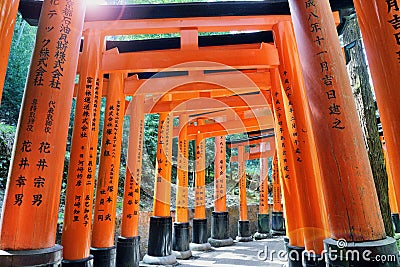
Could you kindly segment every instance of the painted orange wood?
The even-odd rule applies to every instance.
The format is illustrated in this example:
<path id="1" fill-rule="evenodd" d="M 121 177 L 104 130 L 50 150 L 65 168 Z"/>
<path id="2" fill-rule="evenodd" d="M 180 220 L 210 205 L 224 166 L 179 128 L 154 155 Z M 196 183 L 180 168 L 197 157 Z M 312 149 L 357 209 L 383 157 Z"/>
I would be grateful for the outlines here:
<path id="1" fill-rule="evenodd" d="M 95 248 L 108 248 L 114 246 L 116 213 L 121 153 L 122 135 L 124 121 L 125 103 L 125 96 L 123 92 L 125 73 L 115 73 L 110 75 L 110 89 L 107 96 L 101 151 L 97 184 L 95 207 L 91 246 Z"/>
<path id="2" fill-rule="evenodd" d="M 289 0 L 293 21 L 294 29 L 304 76 L 311 117 L 311 124 L 314 130 L 315 141 L 323 183 L 324 194 L 329 220 L 331 235 L 333 239 L 343 238 L 349 241 L 358 241 L 377 240 L 385 238 L 385 232 L 371 170 L 360 126 L 358 120 L 355 104 L 333 17 L 328 0 L 313 1 Z M 381 44 L 386 46 L 387 40 Z M 369 20 L 375 16 L 368 16 Z M 389 99 L 395 99 L 391 95 Z"/>
<path id="3" fill-rule="evenodd" d="M 166 113 L 160 113 L 159 123 L 157 152 L 156 155 L 156 171 L 154 196 L 153 213 L 154 216 L 167 217 L 171 216 L 170 215 L 171 181 L 172 155 L 172 133 L 173 119 L 172 114 Z"/>
<path id="4" fill-rule="evenodd" d="M 143 146 L 144 134 L 144 119 L 145 119 L 143 111 L 144 99 L 144 95 L 133 96 L 131 103 L 128 108 L 127 113 L 129 113 L 130 119 L 129 138 L 126 168 L 126 174 L 124 186 L 124 192 L 123 205 L 121 229 L 121 236 L 128 238 L 134 237 L 139 235 L 138 227 L 139 223 L 140 195 L 140 187 L 142 171 Z"/>
<path id="5" fill-rule="evenodd" d="M 6 250 L 28 250 L 54 247 L 56 234 L 60 193 L 64 163 L 69 120 L 78 54 L 85 10 L 84 2 L 75 1 L 72 6 L 73 10 L 70 17 L 71 23 L 69 27 L 75 29 L 65 36 L 66 40 L 61 42 L 64 46 L 68 41 L 68 47 L 65 47 L 65 60 L 61 63 L 55 53 L 60 51 L 56 44 L 65 32 L 59 32 L 64 19 L 60 14 L 52 16 L 44 16 L 40 18 L 35 47 L 25 92 L 8 179 L 1 219 L 0 242 L 0 248 Z M 47 14 L 54 9 L 61 10 L 67 7 L 67 1 L 59 1 L 59 6 L 55 7 L 53 1 L 47 0 L 43 4 L 43 13 Z M 2 17 L 8 21 L 15 19 L 8 8 L 14 8 L 18 1 L 2 1 L 2 12 L 9 10 L 7 18 Z M 43 56 L 42 50 L 50 51 L 48 56 Z M 54 68 L 56 62 L 62 64 Z M 49 31 L 46 27 L 55 27 Z"/>
<path id="6" fill-rule="evenodd" d="M 238 167 L 239 189 L 239 220 L 246 221 L 248 220 L 247 198 L 247 195 L 246 191 L 247 187 L 246 170 L 246 162 L 244 158 L 245 151 L 245 147 L 243 146 L 239 146 L 238 149 Z"/>
<path id="7" fill-rule="evenodd" d="M 373 0 L 367 2 L 363 1 L 355 0 L 354 4 L 358 15 L 358 19 L 369 64 L 377 103 L 378 106 L 388 154 L 387 161 L 390 166 L 395 192 L 400 192 L 400 153 L 399 149 L 400 143 L 400 108 L 399 104 L 400 98 L 398 87 L 400 80 L 399 75 L 394 75 L 400 72 L 400 33 L 399 28 L 400 2 L 396 0 L 379 1 Z M 400 204 L 400 194 L 396 194 L 396 202 Z"/>
<path id="8" fill-rule="evenodd" d="M 205 149 L 206 141 L 202 134 L 198 134 L 196 140 L 196 161 L 195 184 L 195 207 L 194 218 L 199 219 L 206 219 L 206 196 L 207 198 L 205 187 L 205 181 L 206 157 L 206 153 Z M 197 120 L 197 125 L 200 126 L 204 124 L 204 120 L 202 119 Z"/>
<path id="9" fill-rule="evenodd" d="M 225 136 L 216 136 L 215 139 L 215 162 L 214 173 L 215 177 L 214 184 L 214 211 L 219 212 L 226 212 L 226 143 Z"/>
<path id="10" fill-rule="evenodd" d="M 180 131 L 178 139 L 178 151 L 177 174 L 177 183 L 176 206 L 176 213 L 175 222 L 189 222 L 188 196 L 189 192 L 188 183 L 189 151 L 189 141 L 187 137 L 187 131 L 189 116 L 186 114 L 182 114 L 184 115 L 179 116 Z"/>
<path id="11" fill-rule="evenodd" d="M 81 58 L 81 67 L 78 96 L 76 102 L 76 110 L 74 120 L 74 126 L 72 139 L 66 196 L 65 212 L 62 237 L 63 254 L 63 258 L 67 260 L 78 260 L 87 258 L 90 254 L 92 222 L 94 189 L 96 173 L 96 161 L 98 141 L 98 127 L 100 119 L 100 110 L 102 90 L 102 80 L 103 76 L 100 70 L 100 63 L 101 53 L 103 46 L 99 32 L 92 30 L 88 30 L 84 35 L 83 59 Z"/>

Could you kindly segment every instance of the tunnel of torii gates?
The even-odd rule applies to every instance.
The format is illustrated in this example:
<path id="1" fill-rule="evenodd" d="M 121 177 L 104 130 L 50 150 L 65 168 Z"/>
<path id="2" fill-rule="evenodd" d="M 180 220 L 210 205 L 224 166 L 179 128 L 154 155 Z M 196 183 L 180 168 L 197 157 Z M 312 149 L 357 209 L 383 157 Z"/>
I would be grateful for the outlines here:
<path id="1" fill-rule="evenodd" d="M 286 231 L 288 252 L 305 252 L 302 259 L 289 257 L 290 266 L 321 266 L 396 266 L 398 253 L 394 239 L 386 236 L 371 171 L 336 29 L 341 19 L 337 11 L 355 7 L 363 35 L 385 136 L 387 161 L 390 168 L 391 206 L 396 214 L 400 195 L 393 196 L 400 188 L 399 139 L 400 115 L 397 86 L 400 82 L 400 75 L 389 75 L 399 70 L 399 7 L 396 0 L 349 1 L 305 0 L 207 3 L 168 5 L 86 7 L 85 1 L 67 0 L 1 1 L 1 44 L 1 69 L 2 84 L 18 6 L 25 20 L 38 27 L 36 43 L 26 87 L 2 211 L 0 237 L 0 266 L 139 266 L 139 208 L 145 114 L 159 113 L 159 123 L 155 173 L 153 215 L 150 219 L 148 249 L 143 261 L 149 264 L 174 264 L 177 258 L 188 258 L 192 251 L 233 244 L 228 234 L 228 214 L 226 204 L 226 146 L 239 152 L 230 162 L 238 162 L 239 204 L 238 241 L 248 241 L 251 237 L 247 215 L 245 161 L 260 158 L 260 206 L 256 238 L 264 238 L 271 230 L 278 234 Z M 61 246 L 55 243 L 60 193 L 71 104 L 74 96 L 76 103 Z M 129 140 L 120 235 L 115 245 L 114 236 L 123 121 L 125 115 L 130 121 Z M 191 241 L 189 235 L 188 146 L 190 139 L 196 142 L 195 205 Z M 205 191 L 205 139 L 215 137 L 215 169 L 214 194 Z M 176 215 L 173 222 L 170 211 L 172 154 L 172 140 L 175 136 L 178 140 Z M 106 36 L 179 33 L 179 38 L 122 42 L 105 41 Z M 96 178 L 96 163 L 101 97 L 107 98 L 98 174 Z M 267 157 L 272 157 L 274 204 L 269 218 L 267 167 Z M 206 198 L 214 198 L 214 210 L 211 217 L 211 238 L 207 237 Z M 248 132 L 248 138 L 226 143 L 225 135 Z M 369 259 L 345 257 L 343 251 L 368 252 Z M 383 263 L 367 261 L 382 255 L 394 255 L 394 261 Z M 198 36 L 205 32 L 215 32 L 217 36 Z M 173 126 L 174 117 L 179 117 L 179 126 Z M 219 32 L 243 32 L 223 35 Z M 344 248 L 338 240 L 348 242 Z M 281 206 L 280 191 L 283 197 L 283 210 Z"/>

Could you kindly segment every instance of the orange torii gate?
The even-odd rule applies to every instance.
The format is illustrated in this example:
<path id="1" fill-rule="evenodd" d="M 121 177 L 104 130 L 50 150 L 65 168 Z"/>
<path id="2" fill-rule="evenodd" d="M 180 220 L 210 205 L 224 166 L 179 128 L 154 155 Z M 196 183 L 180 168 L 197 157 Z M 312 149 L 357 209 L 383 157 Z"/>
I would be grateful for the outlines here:
<path id="1" fill-rule="evenodd" d="M 367 241 L 350 247 L 358 251 L 373 246 L 375 254 L 396 255 L 394 241 L 386 236 L 380 221 L 380 214 L 361 138 L 361 129 L 349 123 L 356 121 L 355 108 L 350 99 L 334 25 L 328 1 L 289 1 L 293 17 L 286 15 L 265 15 L 148 19 L 109 19 L 83 22 L 86 7 L 83 2 L 64 0 L 57 1 L 45 0 L 39 24 L 38 36 L 22 110 L 1 222 L 0 248 L 8 252 L 0 261 L 8 266 L 17 265 L 37 265 L 60 264 L 62 247 L 54 245 L 55 229 L 65 146 L 54 145 L 57 141 L 64 144 L 67 136 L 68 119 L 76 72 L 80 77 L 77 92 L 77 113 L 75 120 L 67 193 L 67 202 L 63 233 L 63 266 L 91 266 L 92 258 L 90 254 L 93 197 L 95 176 L 100 99 L 102 94 L 104 74 L 110 74 L 109 87 L 116 82 L 110 78 L 120 76 L 118 88 L 124 88 L 121 77 L 129 73 L 158 72 L 188 72 L 180 85 L 175 79 L 168 86 L 156 77 L 147 80 L 133 90 L 134 99 L 143 110 L 137 111 L 128 107 L 131 116 L 141 115 L 133 125 L 140 129 L 147 99 L 135 97 L 143 96 L 153 98 L 154 102 L 165 101 L 164 110 L 160 109 L 159 139 L 157 151 L 158 166 L 155 181 L 154 216 L 150 219 L 150 233 L 147 263 L 175 263 L 175 257 L 171 254 L 172 220 L 170 213 L 170 187 L 172 123 L 175 106 L 184 103 L 180 97 L 174 99 L 175 88 L 182 86 L 177 92 L 191 91 L 189 84 L 196 84 L 198 90 L 202 83 L 212 83 L 222 92 L 215 94 L 208 88 L 192 97 L 223 98 L 258 91 L 267 99 L 271 96 L 269 91 L 257 88 L 245 72 L 236 72 L 235 79 L 228 79 L 229 72 L 219 76 L 217 81 L 207 81 L 200 71 L 245 70 L 268 71 L 271 75 L 272 105 L 277 136 L 278 164 L 282 174 L 285 202 L 297 203 L 298 207 L 289 211 L 285 203 L 287 226 L 296 232 L 290 231 L 290 249 L 295 251 L 314 246 L 319 254 L 322 241 L 304 228 L 309 226 L 302 201 L 307 197 L 306 190 L 301 189 L 299 176 L 289 182 L 290 168 L 299 168 L 293 157 L 286 157 L 290 150 L 282 149 L 296 139 L 290 137 L 288 113 L 280 113 L 284 109 L 290 109 L 290 96 L 282 94 L 280 79 L 285 84 L 283 69 L 276 70 L 283 63 L 278 52 L 284 43 L 275 39 L 278 49 L 271 44 L 212 47 L 198 47 L 198 32 L 235 31 L 271 31 L 281 23 L 292 21 L 299 46 L 301 67 L 305 73 L 311 72 L 315 77 L 305 76 L 306 98 L 311 104 L 310 129 L 314 132 L 318 161 L 327 208 L 332 239 L 324 240 L 326 247 L 334 249 L 339 238 L 354 242 Z M 105 37 L 111 35 L 170 33 L 180 33 L 180 49 L 120 53 L 114 50 L 106 50 L 104 44 Z M 224 188 L 225 156 L 225 134 L 230 133 L 230 124 L 238 131 L 246 132 L 250 126 L 260 129 L 258 116 L 248 117 L 240 115 L 236 118 L 245 121 L 241 128 L 232 121 L 216 123 L 218 154 L 216 168 L 222 172 L 216 179 L 216 189 Z M 225 192 L 216 190 L 215 210 L 213 217 L 215 228 L 212 235 L 215 245 L 221 245 L 228 238 L 218 230 L 227 223 Z M 126 233 L 133 236 L 124 236 L 125 251 L 130 252 L 137 243 L 135 224 L 137 216 L 124 217 Z M 111 259 L 115 250 L 110 242 L 101 245 L 93 238 L 92 249 L 96 257 L 105 256 Z M 140 173 L 129 167 L 126 190 L 140 186 Z M 83 50 L 77 72 L 79 44 L 84 34 Z M 48 47 L 52 55 L 42 59 L 39 50 Z M 321 86 L 327 89 L 328 102 L 319 95 Z M 333 114 L 328 114 L 325 104 L 336 105 Z M 107 201 L 115 203 L 115 196 L 109 189 Z M 137 211 L 137 205 L 130 211 L 128 199 L 124 206 L 125 212 Z M 107 119 L 117 120 L 116 110 L 114 115 L 107 114 Z M 40 232 L 33 231 L 38 223 L 44 227 Z M 334 199 L 338 191 L 343 193 L 342 200 Z M 357 168 L 347 167 L 350 157 Z M 348 224 L 342 226 L 344 214 L 349 218 Z M 139 145 L 142 141 L 140 135 L 132 141 Z M 340 191 L 344 178 L 347 186 L 345 191 Z M 37 67 L 43 68 L 49 66 L 53 68 L 37 72 Z M 336 143 L 344 144 L 342 151 L 336 148 Z M 109 102 L 113 99 L 108 87 L 107 96 Z M 317 226 L 324 221 L 315 215 Z M 299 101 L 295 106 L 302 108 L 305 102 Z M 124 111 L 122 104 L 118 110 L 119 117 Z M 1 6 L 4 10 L 16 6 L 14 2 L 12 6 Z M 124 82 L 142 83 L 128 78 Z M 148 93 L 157 86 L 158 93 Z M 186 126 L 189 140 L 191 127 Z M 357 201 L 344 201 L 352 196 Z M 297 192 L 291 199 L 288 192 Z M 319 80 L 321 68 L 325 75 Z M 103 152 L 103 164 L 108 153 Z M 309 25 L 311 19 L 315 21 L 314 26 Z M 117 132 L 115 146 L 120 137 Z M 366 194 L 357 190 L 361 186 Z M 96 215 L 102 212 L 97 206 Z M 337 264 L 329 259 L 327 264 Z M 135 201 L 139 193 L 134 191 Z M 375 241 L 383 238 L 383 244 Z M 340 259 L 351 263 L 355 261 Z M 101 262 L 95 258 L 95 264 Z"/>

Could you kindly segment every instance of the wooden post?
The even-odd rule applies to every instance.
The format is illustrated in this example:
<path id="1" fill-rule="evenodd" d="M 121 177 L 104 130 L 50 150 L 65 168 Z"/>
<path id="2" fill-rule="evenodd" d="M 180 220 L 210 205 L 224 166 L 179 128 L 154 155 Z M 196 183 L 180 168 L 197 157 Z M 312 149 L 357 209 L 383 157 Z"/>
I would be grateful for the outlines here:
<path id="1" fill-rule="evenodd" d="M 61 247 L 55 244 L 61 183 L 62 179 L 70 112 L 77 64 L 85 10 L 85 1 L 76 1 L 71 5 L 64 1 L 53 2 L 49 0 L 45 0 L 43 4 L 42 13 L 39 23 L 34 53 L 32 59 L 19 121 L 2 213 L 0 231 L 0 248 L 8 252 L 0 257 L 0 266 L 25 266 L 53 264 L 59 264 L 61 259 Z M 65 25 L 61 10 L 66 8 L 72 12 L 68 14 L 69 25 Z M 49 56 L 43 57 L 41 50 L 49 51 Z M 59 54 L 61 50 L 65 55 L 61 61 Z M 43 253 L 49 253 L 51 257 L 43 257 Z M 12 1 L 12 5 L 17 5 L 16 1 Z M 32 254 L 29 250 L 38 250 Z M 39 69 L 45 70 L 40 75 Z M 2 1 L 8 5 L 10 1 Z M 55 28 L 48 31 L 49 26 Z M 57 43 L 63 45 L 61 49 Z M 40 224 L 40 230 L 36 229 Z M 17 255 L 12 251 L 18 251 Z"/>
<path id="2" fill-rule="evenodd" d="M 250 226 L 248 218 L 247 196 L 246 192 L 247 188 L 246 169 L 245 150 L 245 146 L 241 145 L 242 146 L 238 146 L 238 167 L 239 189 L 239 211 L 238 232 L 238 236 L 236 237 L 236 241 L 243 242 L 253 241 L 252 235 L 250 231 Z"/>
<path id="3" fill-rule="evenodd" d="M 269 177 L 268 173 L 269 167 L 269 158 L 274 155 L 275 151 L 275 146 L 270 142 L 261 142 L 259 145 L 261 154 L 269 150 L 270 155 L 260 158 L 260 173 L 259 196 L 259 212 L 257 215 L 257 231 L 254 235 L 255 240 L 260 240 L 265 239 L 269 237 L 270 229 L 269 203 Z"/>
<path id="4" fill-rule="evenodd" d="M 228 246 L 233 244 L 233 239 L 229 237 L 228 231 L 229 227 L 229 215 L 227 211 L 226 204 L 226 143 L 225 136 L 216 136 L 215 139 L 215 150 L 214 181 L 214 211 L 212 212 L 211 231 L 211 236 L 208 240 L 211 245 L 215 247 Z"/>
<path id="5" fill-rule="evenodd" d="M 64 221 L 62 239 L 62 244 L 64 248 L 63 255 L 63 266 L 75 265 L 78 262 L 84 262 L 89 265 L 93 258 L 90 254 L 92 217 L 92 210 L 95 180 L 96 170 L 96 162 L 98 139 L 98 124 L 99 120 L 102 91 L 103 77 L 100 71 L 100 61 L 103 48 L 100 31 L 88 29 L 84 34 L 84 44 L 80 66 L 80 71 L 79 88 L 77 97 L 69 167 L 66 194 L 65 214 Z"/>
<path id="6" fill-rule="evenodd" d="M 140 257 L 139 244 L 140 239 L 139 232 L 140 192 L 140 187 L 142 171 L 143 146 L 144 134 L 144 125 L 145 121 L 144 112 L 144 95 L 134 95 L 128 107 L 127 112 L 130 117 L 129 137 L 125 179 L 123 205 L 121 229 L 121 236 L 118 237 L 117 246 L 117 253 L 116 262 L 117 266 L 139 266 Z"/>
<path id="7" fill-rule="evenodd" d="M 176 212 L 172 242 L 172 249 L 177 259 L 185 259 L 190 258 L 192 254 L 189 248 L 189 227 L 190 229 L 189 220 L 188 197 L 188 181 L 189 153 L 188 125 L 189 121 L 189 114 L 183 114 L 179 116 L 179 124 L 180 130 L 178 140 L 177 181 L 176 208 Z"/>
<path id="8" fill-rule="evenodd" d="M 116 247 L 114 246 L 115 232 L 116 210 L 121 153 L 122 137 L 125 107 L 124 83 L 125 73 L 111 73 L 109 87 L 107 91 L 107 95 L 105 115 L 103 130 L 103 134 L 98 177 L 96 195 L 96 201 L 92 234 L 91 253 L 94 257 L 94 264 L 102 266 L 114 266 L 116 258 Z"/>
<path id="9" fill-rule="evenodd" d="M 315 171 L 318 167 L 313 161 L 316 157 L 315 147 L 309 115 L 308 102 L 302 100 L 306 98 L 305 93 L 304 81 L 302 75 L 300 61 L 298 55 L 292 24 L 289 21 L 276 24 L 273 29 L 276 44 L 281 63 L 279 67 L 279 71 L 283 86 L 281 94 L 286 108 L 286 118 L 293 158 L 293 172 L 295 172 L 299 195 L 300 207 L 300 214 L 302 218 L 304 230 L 305 246 L 307 250 L 320 255 L 324 249 L 323 244 L 323 240 L 329 236 L 329 232 L 326 217 L 326 212 L 324 203 L 323 194 L 318 192 L 322 186 L 320 178 Z M 310 255 L 310 261 L 316 261 L 321 256 Z M 306 264 L 314 265 L 307 260 Z"/>
<path id="10" fill-rule="evenodd" d="M 297 179 L 294 164 L 295 159 L 294 156 L 295 152 L 292 147 L 290 134 L 287 123 L 285 105 L 281 92 L 282 84 L 281 86 L 278 70 L 271 70 L 271 79 L 273 82 L 273 86 L 271 92 L 274 116 L 275 120 L 276 148 L 277 149 L 278 167 L 281 173 L 281 184 L 283 193 L 286 225 L 287 233 L 290 241 L 290 245 L 294 248 L 304 248 L 304 232 L 301 211 L 301 204 L 299 198 Z"/>
<path id="11" fill-rule="evenodd" d="M 375 247 L 371 257 L 375 253 L 388 254 L 395 250 L 395 241 L 390 239 L 382 240 L 386 238 L 385 232 L 371 170 L 366 151 L 361 129 L 357 115 L 354 101 L 333 18 L 328 0 L 312 1 L 289 0 L 293 23 L 302 67 L 304 75 L 307 96 L 310 106 L 311 122 L 313 129 L 323 184 L 325 201 L 330 225 L 331 239 L 325 240 L 325 247 L 331 250 L 327 258 L 327 264 L 336 265 L 334 258 L 353 264 L 354 260 L 341 257 L 332 251 L 338 244 L 337 240 L 344 239 L 350 242 L 366 242 Z M 362 249 L 362 244 L 348 243 L 346 249 Z M 381 240 L 378 245 L 374 240 Z M 382 248 L 388 249 L 383 253 Z"/>
<path id="12" fill-rule="evenodd" d="M 280 175 L 278 162 L 277 151 L 275 151 L 275 154 L 273 158 L 272 165 L 272 176 L 273 196 L 273 212 L 281 212 L 283 211 L 282 206 L 281 185 L 281 181 L 280 183 L 281 178 Z"/>
<path id="13" fill-rule="evenodd" d="M 195 208 L 193 221 L 192 234 L 192 242 L 189 246 L 191 251 L 207 251 L 212 248 L 208 241 L 207 228 L 206 205 L 206 183 L 205 179 L 206 163 L 206 140 L 203 134 L 197 134 L 196 139 L 196 160 L 195 183 Z M 200 126 L 204 125 L 204 119 L 197 119 L 197 125 Z"/>
<path id="14" fill-rule="evenodd" d="M 0 21 L 0 42 L 2 45 L 2 49 L 0 49 L 0 103 L 1 105 L 2 94 L 4 86 L 10 51 L 15 24 L 18 10 L 19 0 L 11 0 L 7 1 L 0 1 L 0 14 L 1 12 Z"/>
<path id="15" fill-rule="evenodd" d="M 172 157 L 172 141 L 173 119 L 172 113 L 160 113 L 158 133 L 158 141 L 156 157 L 155 182 L 154 194 L 153 215 L 150 219 L 148 246 L 148 252 L 143 261 L 148 264 L 172 264 L 176 263 L 176 258 L 171 249 L 172 241 L 172 218 L 170 215 L 171 179 Z"/>

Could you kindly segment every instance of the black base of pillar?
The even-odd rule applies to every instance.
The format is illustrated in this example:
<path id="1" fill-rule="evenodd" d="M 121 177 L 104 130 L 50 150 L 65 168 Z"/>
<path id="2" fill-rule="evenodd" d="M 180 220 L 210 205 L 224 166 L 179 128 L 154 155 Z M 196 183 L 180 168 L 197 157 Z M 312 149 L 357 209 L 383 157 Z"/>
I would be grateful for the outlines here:
<path id="1" fill-rule="evenodd" d="M 250 225 L 249 221 L 238 221 L 238 235 L 235 239 L 239 242 L 249 242 L 253 240 L 252 236 L 250 232 Z"/>
<path id="2" fill-rule="evenodd" d="M 199 244 L 204 244 L 208 242 L 207 239 L 208 239 L 207 230 L 207 219 L 193 219 L 192 238 L 192 243 Z"/>
<path id="3" fill-rule="evenodd" d="M 214 239 L 220 240 L 224 240 L 229 238 L 229 216 L 228 212 L 212 212 L 211 229 L 211 238 Z"/>
<path id="4" fill-rule="evenodd" d="M 394 225 L 395 233 L 400 233 L 400 217 L 398 213 L 394 213 L 390 216 L 392 216 L 392 220 Z"/>
<path id="5" fill-rule="evenodd" d="M 303 259 L 302 255 L 305 249 L 306 248 L 302 247 L 291 246 L 289 243 L 286 248 L 287 250 L 288 263 L 288 267 L 302 267 L 303 265 Z"/>
<path id="6" fill-rule="evenodd" d="M 175 251 L 188 251 L 189 249 L 189 222 L 179 223 L 181 222 L 175 222 L 173 225 L 172 246 L 172 250 Z"/>
<path id="7" fill-rule="evenodd" d="M 285 249 L 289 243 L 290 242 L 289 237 L 285 236 L 283 238 L 285 246 Z"/>
<path id="8" fill-rule="evenodd" d="M 257 214 L 257 229 L 258 233 L 264 234 L 268 234 L 270 231 L 270 219 L 269 214 Z"/>
<path id="9" fill-rule="evenodd" d="M 303 256 L 303 266 L 306 267 L 326 267 L 325 258 L 324 260 L 324 255 L 322 255 L 310 254 L 306 252 Z"/>
<path id="10" fill-rule="evenodd" d="M 140 246 L 139 240 L 140 242 L 140 236 L 130 238 L 120 237 L 122 236 L 118 237 L 116 255 L 116 266 L 121 267 L 139 267 L 140 257 Z"/>
<path id="11" fill-rule="evenodd" d="M 340 242 L 331 238 L 324 240 L 324 245 L 326 252 L 326 266 L 335 267 L 346 267 L 350 266 L 355 267 L 394 267 L 399 265 L 399 253 L 397 248 L 395 239 L 388 237 L 386 239 L 374 241 L 362 242 L 356 242 L 346 243 L 346 241 Z"/>
<path id="12" fill-rule="evenodd" d="M 189 240 L 189 222 L 185 222 L 183 223 L 179 222 L 175 222 L 173 226 L 174 230 L 173 229 L 172 242 L 172 252 L 176 257 L 178 259 L 187 259 L 191 257 L 192 255 L 189 246 L 190 241 Z"/>
<path id="13" fill-rule="evenodd" d="M 65 267 L 93 267 L 93 257 L 91 254 L 89 257 L 84 259 L 78 260 L 62 260 L 62 266 Z"/>
<path id="14" fill-rule="evenodd" d="M 151 216 L 150 219 L 149 229 L 148 248 L 148 255 L 156 257 L 162 257 L 171 255 L 172 235 L 172 217 L 163 217 Z"/>
<path id="15" fill-rule="evenodd" d="M 283 212 L 272 212 L 271 227 L 271 234 L 276 235 L 284 235 L 285 233 L 285 225 L 283 216 Z"/>
<path id="16" fill-rule="evenodd" d="M 61 266 L 62 256 L 62 246 L 56 245 L 53 247 L 45 249 L 33 250 L 12 251 L 6 250 L 8 251 L 0 250 L 0 266 L 11 266 L 9 267 L 18 266 L 35 266 L 56 267 Z"/>
<path id="17" fill-rule="evenodd" d="M 95 266 L 114 267 L 116 266 L 116 248 L 114 245 L 113 247 L 107 248 L 94 248 L 92 247 L 90 251 L 91 255 L 93 255 L 94 259 L 93 260 Z"/>

